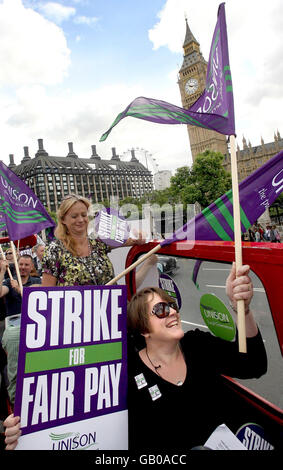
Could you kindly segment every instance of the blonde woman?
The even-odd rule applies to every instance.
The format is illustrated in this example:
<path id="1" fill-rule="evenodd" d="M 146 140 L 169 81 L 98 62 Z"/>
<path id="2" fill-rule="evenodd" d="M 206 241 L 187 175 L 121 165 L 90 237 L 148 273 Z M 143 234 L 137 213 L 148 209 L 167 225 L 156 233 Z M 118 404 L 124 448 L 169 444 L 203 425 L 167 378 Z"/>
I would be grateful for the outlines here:
<path id="1" fill-rule="evenodd" d="M 42 285 L 46 286 L 104 285 L 114 277 L 114 272 L 112 264 L 107 255 L 111 248 L 98 239 L 94 240 L 88 237 L 88 210 L 90 206 L 90 201 L 83 197 L 71 193 L 70 195 L 63 198 L 57 214 L 58 218 L 58 224 L 55 230 L 56 240 L 51 242 L 46 249 L 42 261 Z M 127 246 L 137 243 L 143 243 L 140 237 L 136 242 L 130 239 L 126 242 Z"/>

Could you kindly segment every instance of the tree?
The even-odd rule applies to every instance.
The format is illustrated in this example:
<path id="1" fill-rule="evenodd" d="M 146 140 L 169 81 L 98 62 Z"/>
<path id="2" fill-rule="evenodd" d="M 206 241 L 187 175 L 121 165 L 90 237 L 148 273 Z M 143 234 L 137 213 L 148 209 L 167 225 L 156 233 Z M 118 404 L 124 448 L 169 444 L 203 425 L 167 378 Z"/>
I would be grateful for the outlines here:
<path id="1" fill-rule="evenodd" d="M 56 225 L 58 222 L 57 217 L 57 213 L 54 211 L 49 210 L 49 208 L 47 207 L 45 207 L 46 210 L 52 219 L 53 219 Z"/>
<path id="2" fill-rule="evenodd" d="M 207 150 L 204 153 L 197 155 L 196 159 L 191 168 L 187 167 L 183 167 L 178 169 L 175 176 L 171 177 L 171 190 L 175 197 L 179 196 L 183 204 L 194 204 L 197 200 L 204 209 L 206 207 L 232 187 L 231 175 L 224 170 L 222 163 L 224 156 L 220 153 Z"/>

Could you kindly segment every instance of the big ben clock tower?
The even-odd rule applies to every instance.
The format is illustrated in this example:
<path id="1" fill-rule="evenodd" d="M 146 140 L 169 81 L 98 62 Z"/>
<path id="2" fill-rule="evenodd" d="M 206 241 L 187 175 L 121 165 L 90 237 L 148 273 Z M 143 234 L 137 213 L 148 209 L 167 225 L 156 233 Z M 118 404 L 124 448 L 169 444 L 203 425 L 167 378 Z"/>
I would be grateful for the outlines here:
<path id="1" fill-rule="evenodd" d="M 186 34 L 183 46 L 184 52 L 184 57 L 182 66 L 179 72 L 179 78 L 178 82 L 180 90 L 182 104 L 183 108 L 188 109 L 201 95 L 205 87 L 207 66 L 207 63 L 204 59 L 200 50 L 200 45 L 193 35 L 189 27 L 187 19 L 186 20 Z M 198 127 L 189 125 L 188 130 L 193 161 L 198 153 L 201 153 L 208 149 L 215 151 L 220 152 L 224 155 L 228 153 L 225 135 L 220 134 L 216 132 Z"/>

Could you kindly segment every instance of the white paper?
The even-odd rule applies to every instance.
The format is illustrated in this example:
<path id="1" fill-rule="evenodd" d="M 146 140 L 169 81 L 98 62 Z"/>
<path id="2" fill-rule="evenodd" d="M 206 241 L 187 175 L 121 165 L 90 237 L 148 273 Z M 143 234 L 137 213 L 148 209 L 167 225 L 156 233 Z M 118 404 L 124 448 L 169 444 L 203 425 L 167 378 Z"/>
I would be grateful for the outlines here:
<path id="1" fill-rule="evenodd" d="M 245 446 L 241 442 L 230 430 L 225 424 L 223 424 L 218 426 L 208 439 L 204 445 L 212 450 L 247 450 Z"/>

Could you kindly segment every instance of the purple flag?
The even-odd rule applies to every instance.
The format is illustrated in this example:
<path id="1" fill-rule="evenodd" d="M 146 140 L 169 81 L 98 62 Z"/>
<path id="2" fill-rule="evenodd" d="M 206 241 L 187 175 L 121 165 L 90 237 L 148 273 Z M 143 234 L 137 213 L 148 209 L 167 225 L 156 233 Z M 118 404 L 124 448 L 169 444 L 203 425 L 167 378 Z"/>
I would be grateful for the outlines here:
<path id="1" fill-rule="evenodd" d="M 231 135 L 235 134 L 235 129 L 234 108 L 232 82 L 229 60 L 228 43 L 225 10 L 225 3 L 221 3 L 218 10 L 218 17 L 212 40 L 206 78 L 206 87 L 203 93 L 200 97 L 189 109 L 190 114 L 194 117 L 201 115 L 200 119 L 202 124 L 223 134 Z"/>
<path id="2" fill-rule="evenodd" d="M 283 190 L 283 151 L 281 151 L 245 179 L 239 185 L 241 227 L 242 233 L 246 232 L 248 229 L 278 197 Z M 215 241 L 219 240 L 234 241 L 234 230 L 233 207 L 232 190 L 229 190 L 200 213 L 175 232 L 171 238 L 166 239 L 159 244 L 163 246 L 178 240 L 208 240 Z"/>
<path id="3" fill-rule="evenodd" d="M 39 232 L 43 229 L 48 227 L 55 226 L 55 223 L 46 210 L 40 201 L 30 188 L 12 171 L 0 160 L 0 231 L 7 230 L 10 240 L 18 240 Z"/>
<path id="4" fill-rule="evenodd" d="M 225 4 L 223 3 L 219 6 L 217 22 L 213 36 L 208 64 L 206 82 L 206 87 L 202 95 L 189 110 L 181 108 L 167 102 L 149 98 L 139 97 L 130 103 L 125 110 L 118 115 L 108 130 L 101 136 L 100 141 L 105 141 L 112 129 L 125 117 L 130 116 L 162 124 L 181 124 L 192 125 L 213 130 L 225 135 L 235 135 L 234 109 L 232 83 L 229 60 L 225 13 Z"/>

